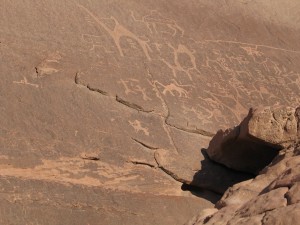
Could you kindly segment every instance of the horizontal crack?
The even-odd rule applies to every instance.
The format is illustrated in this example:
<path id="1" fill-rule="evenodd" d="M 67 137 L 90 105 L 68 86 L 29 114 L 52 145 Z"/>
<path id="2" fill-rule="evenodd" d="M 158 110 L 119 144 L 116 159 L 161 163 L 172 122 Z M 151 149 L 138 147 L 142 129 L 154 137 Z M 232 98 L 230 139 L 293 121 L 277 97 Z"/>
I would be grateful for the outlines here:
<path id="1" fill-rule="evenodd" d="M 116 101 L 130 108 L 135 109 L 135 110 L 144 112 L 149 113 L 155 111 L 153 110 L 146 110 L 142 107 L 134 103 L 132 103 L 120 98 L 119 96 L 116 96 Z"/>
<path id="2" fill-rule="evenodd" d="M 139 165 L 146 166 L 152 168 L 157 168 L 157 166 L 150 163 L 140 161 L 134 160 L 131 160 L 127 162 L 130 162 L 135 165 Z"/>
<path id="3" fill-rule="evenodd" d="M 108 93 L 104 91 L 97 88 L 93 88 L 88 85 L 86 87 L 91 91 L 97 92 L 103 95 L 109 96 L 108 95 Z"/>
<path id="4" fill-rule="evenodd" d="M 143 143 L 143 142 L 138 140 L 134 138 L 131 139 L 133 140 L 144 147 L 150 149 L 151 150 L 155 150 L 159 149 L 159 148 L 151 146 L 148 144 Z"/>
<path id="5" fill-rule="evenodd" d="M 108 93 L 104 91 L 97 88 L 95 88 L 91 87 L 88 83 L 87 85 L 83 83 L 80 82 L 80 77 L 79 73 L 76 73 L 74 81 L 75 81 L 75 84 L 80 85 L 85 87 L 89 90 L 95 92 L 96 92 L 102 95 L 108 96 Z M 38 70 L 37 73 L 38 75 Z"/>
<path id="6" fill-rule="evenodd" d="M 132 103 L 121 98 L 117 95 L 116 94 L 115 100 L 119 103 L 124 105 L 132 109 L 134 109 L 140 112 L 150 113 L 154 111 L 155 110 L 146 110 L 141 106 L 138 105 L 134 103 Z M 91 87 L 89 84 L 85 84 L 80 82 L 80 77 L 79 73 L 76 73 L 74 81 L 75 81 L 75 84 L 80 85 L 85 87 L 89 90 L 95 92 L 96 92 L 102 95 L 109 96 L 108 92 L 102 90 L 98 88 Z"/>
<path id="7" fill-rule="evenodd" d="M 81 158 L 87 160 L 98 161 L 101 159 L 98 157 L 88 156 L 84 157 L 82 156 Z"/>
<path id="8" fill-rule="evenodd" d="M 191 129 L 181 128 L 171 124 L 167 121 L 169 116 L 170 116 L 170 112 L 166 103 L 162 97 L 161 95 L 164 107 L 167 109 L 167 116 L 164 118 L 165 124 L 176 129 L 186 132 L 190 133 L 199 134 L 203 136 L 212 137 L 216 134 L 209 132 L 205 130 L 196 128 L 197 129 Z M 121 104 L 122 104 L 132 109 L 136 110 L 140 112 L 151 113 L 155 111 L 153 110 L 147 110 L 145 109 L 141 106 L 131 102 L 125 100 L 116 95 L 115 100 Z M 76 73 L 75 78 L 75 84 L 84 86 L 85 87 L 91 91 L 96 92 L 102 95 L 109 96 L 108 92 L 102 90 L 97 88 L 91 87 L 88 83 L 87 85 L 80 82 L 80 77 L 79 73 Z M 156 149 L 158 148 L 154 148 L 152 149 Z M 144 146 L 147 147 L 147 145 Z"/>
<path id="9" fill-rule="evenodd" d="M 199 134 L 203 136 L 212 137 L 216 134 L 214 133 L 212 133 L 208 131 L 201 129 L 197 129 L 199 128 L 193 129 L 181 128 L 171 124 L 167 121 L 167 120 L 166 118 L 165 122 L 167 125 L 176 129 L 179 130 L 189 133 Z"/>

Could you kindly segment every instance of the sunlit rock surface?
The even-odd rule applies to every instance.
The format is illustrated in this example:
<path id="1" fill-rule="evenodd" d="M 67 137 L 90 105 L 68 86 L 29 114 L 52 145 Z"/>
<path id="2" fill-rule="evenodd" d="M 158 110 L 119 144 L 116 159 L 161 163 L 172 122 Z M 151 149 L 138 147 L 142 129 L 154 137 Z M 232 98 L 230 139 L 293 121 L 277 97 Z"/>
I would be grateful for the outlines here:
<path id="1" fill-rule="evenodd" d="M 1 0 L 0 15 L 0 184 L 1 191 L 0 224 L 173 224 L 182 224 L 202 209 L 211 208 L 220 196 L 206 190 L 211 190 L 210 174 L 200 173 L 208 188 L 194 193 L 181 191 L 180 167 L 185 168 L 184 176 L 190 179 L 201 169 L 206 156 L 200 150 L 207 147 L 212 136 L 219 130 L 237 125 L 252 106 L 285 105 L 293 107 L 299 105 L 300 38 L 299 23 L 299 1 L 267 0 L 252 1 L 219 0 L 215 1 L 147 0 L 100 1 L 92 0 L 15 1 Z M 173 157 L 162 159 L 158 165 L 156 157 L 162 150 Z M 164 165 L 172 165 L 173 177 L 163 169 Z M 223 192 L 225 188 L 217 186 L 215 191 Z"/>

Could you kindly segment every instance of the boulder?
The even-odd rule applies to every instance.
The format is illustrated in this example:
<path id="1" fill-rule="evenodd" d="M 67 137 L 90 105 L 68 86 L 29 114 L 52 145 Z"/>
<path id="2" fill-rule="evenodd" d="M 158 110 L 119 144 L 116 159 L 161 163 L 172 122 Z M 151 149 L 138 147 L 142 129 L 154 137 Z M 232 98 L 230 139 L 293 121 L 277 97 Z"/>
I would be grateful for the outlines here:
<path id="1" fill-rule="evenodd" d="M 230 168 L 251 173 L 256 174 L 272 161 L 279 151 L 280 150 L 298 141 L 299 137 L 299 128 L 300 108 L 283 107 L 273 108 L 267 107 L 269 108 L 257 109 L 250 109 L 250 110 L 246 118 L 236 127 L 225 130 L 219 130 L 210 143 L 207 152 L 211 159 Z"/>
<path id="2" fill-rule="evenodd" d="M 278 128 L 278 132 L 274 132 L 278 139 L 271 142 L 271 134 L 260 132 L 262 134 L 258 137 L 265 140 L 266 146 L 277 145 L 284 147 L 267 167 L 260 171 L 258 176 L 253 179 L 236 184 L 227 190 L 219 202 L 217 202 L 214 209 L 218 209 L 218 211 L 211 211 L 211 214 L 200 213 L 198 217 L 196 216 L 186 224 L 200 225 L 204 224 L 208 225 L 223 224 L 229 225 L 234 224 L 257 224 L 261 225 L 280 224 L 300 224 L 299 211 L 300 213 L 300 194 L 299 190 L 300 176 L 300 172 L 299 168 L 300 162 L 299 149 L 300 151 L 300 145 L 298 141 L 298 130 L 290 134 L 296 139 L 291 139 L 287 134 L 287 130 L 280 130 L 281 134 L 280 136 Z M 248 125 L 253 134 L 259 132 L 254 130 L 252 125 Z M 292 121 L 297 121 L 297 116 L 294 120 L 292 116 Z M 290 145 L 287 147 L 283 146 L 286 144 Z M 291 114 L 296 116 L 296 113 Z M 278 112 L 285 112 L 283 110 Z M 259 125 L 263 127 L 268 126 Z M 260 121 L 258 118 L 256 121 Z"/>

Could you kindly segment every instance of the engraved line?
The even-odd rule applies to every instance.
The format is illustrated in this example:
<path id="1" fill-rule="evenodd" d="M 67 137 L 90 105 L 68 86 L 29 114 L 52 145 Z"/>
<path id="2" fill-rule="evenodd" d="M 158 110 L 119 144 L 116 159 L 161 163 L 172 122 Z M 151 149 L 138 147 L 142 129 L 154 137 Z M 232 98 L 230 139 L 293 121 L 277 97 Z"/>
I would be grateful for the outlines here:
<path id="1" fill-rule="evenodd" d="M 275 50 L 286 51 L 284 52 L 300 53 L 300 51 L 286 49 L 274 47 L 273 46 L 269 46 L 265 45 L 257 44 L 242 42 L 234 41 L 218 40 L 203 40 L 205 41 L 201 41 L 199 42 L 204 42 L 221 43 L 225 43 L 238 44 L 254 46 L 259 47 L 267 48 Z"/>

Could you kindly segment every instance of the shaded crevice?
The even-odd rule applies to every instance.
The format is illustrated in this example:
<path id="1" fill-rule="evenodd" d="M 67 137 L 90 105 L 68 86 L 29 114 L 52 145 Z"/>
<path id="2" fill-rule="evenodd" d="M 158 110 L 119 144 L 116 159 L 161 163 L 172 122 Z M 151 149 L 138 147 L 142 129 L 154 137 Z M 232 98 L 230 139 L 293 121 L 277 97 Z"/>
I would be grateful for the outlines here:
<path id="1" fill-rule="evenodd" d="M 156 150 L 160 148 L 154 147 L 141 141 L 134 138 L 131 139 L 136 142 L 146 148 L 152 150 Z"/>
<path id="2" fill-rule="evenodd" d="M 121 98 L 120 98 L 117 94 L 115 98 L 116 102 L 117 102 L 130 108 L 136 110 L 140 112 L 149 113 L 153 112 L 155 110 L 146 110 L 141 106 L 140 106 L 135 103 L 130 102 L 125 100 Z M 80 82 L 80 77 L 79 73 L 76 73 L 74 80 L 74 81 L 76 85 L 80 85 L 86 87 L 89 91 L 96 92 L 102 95 L 110 97 L 109 93 L 98 88 L 91 87 L 89 84 L 85 84 Z"/>
<path id="3" fill-rule="evenodd" d="M 146 110 L 142 107 L 134 103 L 129 102 L 121 98 L 117 95 L 116 96 L 116 101 L 130 108 L 134 109 L 138 111 L 141 111 L 147 113 L 153 112 L 155 110 Z"/>
<path id="4" fill-rule="evenodd" d="M 103 95 L 108 96 L 108 93 L 104 91 L 97 88 L 92 88 L 91 86 L 87 85 L 86 87 L 91 91 L 95 92 L 99 92 L 98 93 Z"/>
<path id="5" fill-rule="evenodd" d="M 184 191 L 189 191 L 193 193 L 201 192 L 205 190 L 205 191 L 209 191 L 213 193 L 219 197 L 218 201 L 220 198 L 221 200 L 222 194 L 219 193 L 212 190 L 202 188 L 191 184 L 183 183 L 182 182 L 181 190 Z"/>
<path id="6" fill-rule="evenodd" d="M 265 218 L 267 215 L 267 213 L 266 212 L 262 213 L 264 214 L 261 220 L 261 224 L 263 225 L 264 223 Z"/>
<path id="7" fill-rule="evenodd" d="M 75 84 L 80 85 L 86 87 L 89 91 L 96 92 L 102 95 L 108 96 L 108 93 L 107 92 L 100 89 L 91 87 L 89 84 L 85 84 L 80 82 L 80 77 L 79 73 L 76 73 L 75 78 L 74 77 Z"/>
<path id="8" fill-rule="evenodd" d="M 81 159 L 87 160 L 98 161 L 101 159 L 99 157 L 89 156 L 81 156 Z"/>
<path id="9" fill-rule="evenodd" d="M 262 214 L 264 214 L 261 220 L 261 224 L 263 225 L 264 223 L 265 218 L 269 212 L 271 212 L 279 208 L 273 208 L 275 209 L 270 209 L 263 212 Z"/>
<path id="10" fill-rule="evenodd" d="M 34 67 L 37 79 L 39 76 L 39 74 L 38 67 Z"/>
<path id="11" fill-rule="evenodd" d="M 284 195 L 283 197 L 285 198 L 286 202 L 287 205 L 285 206 L 291 205 L 292 204 L 290 198 L 288 196 L 288 190 Z"/>
<path id="12" fill-rule="evenodd" d="M 131 161 L 127 161 L 135 165 L 139 165 L 152 168 L 157 168 L 157 165 L 154 165 L 150 163 L 136 160 L 129 160 Z"/>
<path id="13" fill-rule="evenodd" d="M 163 167 L 158 161 L 155 154 L 154 153 L 154 158 L 158 166 L 158 168 L 166 174 L 173 178 L 175 180 L 181 183 L 185 183 L 185 180 L 179 177 L 174 173 L 171 171 Z"/>
<path id="14" fill-rule="evenodd" d="M 74 79 L 75 84 L 79 85 L 83 85 L 84 87 L 84 85 L 80 83 L 79 79 L 80 79 L 79 73 L 77 72 Z"/>
<path id="15" fill-rule="evenodd" d="M 174 173 L 172 171 L 168 170 L 162 166 L 160 165 L 158 165 L 158 168 L 166 174 L 173 178 L 175 180 L 181 183 L 184 183 L 185 181 L 185 180 L 179 177 Z"/>
<path id="16" fill-rule="evenodd" d="M 271 113 L 271 114 L 275 122 L 280 125 L 280 124 L 276 117 L 275 116 L 274 112 Z"/>
<path id="17" fill-rule="evenodd" d="M 166 118 L 165 122 L 167 125 L 172 127 L 178 130 L 189 133 L 198 134 L 203 135 L 201 136 L 212 137 L 216 134 L 205 130 L 196 128 L 197 129 L 190 129 L 177 127 L 176 125 L 173 125 L 168 122 Z"/>

